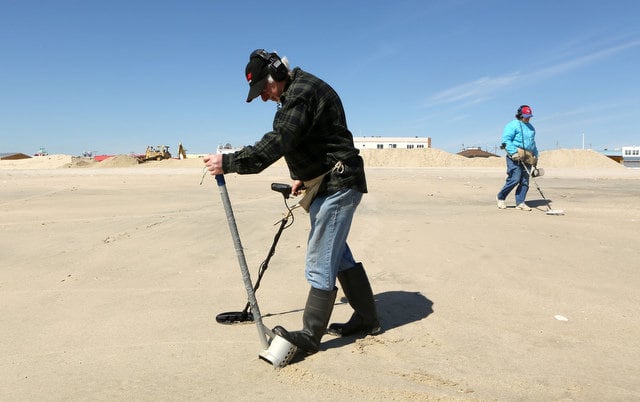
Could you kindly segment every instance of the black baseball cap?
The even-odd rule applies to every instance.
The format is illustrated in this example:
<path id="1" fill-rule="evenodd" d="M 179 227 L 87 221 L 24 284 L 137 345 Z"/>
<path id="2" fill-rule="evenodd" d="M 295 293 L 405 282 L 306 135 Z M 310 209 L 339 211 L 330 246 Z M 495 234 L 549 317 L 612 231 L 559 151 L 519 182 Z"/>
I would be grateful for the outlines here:
<path id="1" fill-rule="evenodd" d="M 250 102 L 262 93 L 267 82 L 268 78 L 268 68 L 267 61 L 264 57 L 260 57 L 259 53 L 269 55 L 264 50 L 258 49 L 251 53 L 249 61 L 245 69 L 245 76 L 249 84 L 250 88 L 246 102 Z"/>

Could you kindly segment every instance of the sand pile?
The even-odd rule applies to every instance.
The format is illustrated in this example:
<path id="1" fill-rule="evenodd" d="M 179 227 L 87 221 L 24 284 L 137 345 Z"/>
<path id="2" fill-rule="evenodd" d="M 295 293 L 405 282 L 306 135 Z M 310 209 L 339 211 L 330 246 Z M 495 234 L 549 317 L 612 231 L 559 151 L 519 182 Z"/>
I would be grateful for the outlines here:
<path id="1" fill-rule="evenodd" d="M 598 152 L 592 150 L 572 149 L 560 149 L 558 150 L 544 151 L 540 153 L 540 157 L 539 166 L 553 168 L 617 168 L 624 169 L 624 166 L 617 162 Z"/>
<path id="2" fill-rule="evenodd" d="M 200 168 L 204 167 L 203 158 L 197 158 L 193 158 L 185 159 L 178 159 L 172 158 L 159 161 L 153 160 L 146 161 L 140 164 L 140 168 L 189 168 L 196 167 Z"/>
<path id="3" fill-rule="evenodd" d="M 366 166 L 392 167 L 438 167 L 461 166 L 466 158 L 459 155 L 449 153 L 438 149 L 429 148 L 423 149 L 389 149 L 383 150 L 373 149 L 361 150 L 361 155 L 363 158 Z"/>
<path id="4" fill-rule="evenodd" d="M 367 166 L 380 167 L 505 167 L 504 157 L 474 158 L 468 158 L 436 149 L 431 148 L 416 150 L 398 149 L 376 150 L 362 150 L 361 154 Z M 568 149 L 557 149 L 559 150 L 541 151 L 538 166 L 550 168 L 612 168 L 625 169 L 622 165 L 604 155 L 592 150 Z"/>
<path id="5" fill-rule="evenodd" d="M 504 156 L 484 158 L 468 158 L 434 148 L 425 149 L 388 149 L 380 150 L 374 149 L 360 150 L 366 166 L 371 167 L 462 167 L 490 168 L 505 167 Z M 203 163 L 202 158 L 194 158 L 181 160 L 173 159 L 158 161 L 149 161 L 140 164 L 135 156 L 129 155 L 118 155 L 99 162 L 86 158 L 74 157 L 67 155 L 50 155 L 21 160 L 6 160 L 0 161 L 0 169 L 45 169 L 68 168 L 112 168 L 140 166 L 146 168 L 156 167 L 169 168 L 179 167 L 183 168 L 202 167 Z M 539 166 L 546 168 L 603 168 L 626 169 L 621 165 L 604 155 L 592 150 L 572 149 L 559 149 L 541 152 Z M 274 164 L 279 167 L 286 167 L 283 159 Z"/>
<path id="6" fill-rule="evenodd" d="M 59 154 L 51 154 L 53 155 L 42 156 L 38 156 L 26 159 L 12 160 L 4 160 L 0 161 L 0 169 L 47 169 L 63 167 L 66 165 L 71 163 L 73 157 L 69 155 Z"/>
<path id="7" fill-rule="evenodd" d="M 60 167 L 73 168 L 87 168 L 94 167 L 98 162 L 91 158 L 81 157 L 72 157 L 70 163 L 65 164 Z"/>
<path id="8" fill-rule="evenodd" d="M 126 167 L 137 166 L 139 163 L 138 159 L 134 156 L 128 155 L 116 155 L 116 156 L 108 158 L 100 162 L 96 167 L 105 168 L 111 168 Z"/>

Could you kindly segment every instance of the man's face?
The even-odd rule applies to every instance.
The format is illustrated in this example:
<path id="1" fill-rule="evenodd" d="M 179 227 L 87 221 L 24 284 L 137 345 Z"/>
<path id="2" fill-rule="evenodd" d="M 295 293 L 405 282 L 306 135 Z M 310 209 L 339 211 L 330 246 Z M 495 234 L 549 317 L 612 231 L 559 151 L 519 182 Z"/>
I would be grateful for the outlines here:
<path id="1" fill-rule="evenodd" d="M 263 90 L 260 95 L 261 99 L 265 102 L 269 100 L 273 101 L 277 103 L 279 102 L 280 96 L 282 92 L 280 86 L 278 82 L 271 83 L 267 82 Z"/>

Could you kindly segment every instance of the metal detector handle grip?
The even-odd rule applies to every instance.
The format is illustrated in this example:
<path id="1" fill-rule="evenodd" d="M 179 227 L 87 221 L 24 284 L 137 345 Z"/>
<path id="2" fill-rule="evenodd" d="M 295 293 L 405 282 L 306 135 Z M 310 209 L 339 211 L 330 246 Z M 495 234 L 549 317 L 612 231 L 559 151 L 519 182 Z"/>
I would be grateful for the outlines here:
<path id="1" fill-rule="evenodd" d="M 216 175 L 215 177 L 219 188 L 228 223 L 242 275 L 243 280 L 252 312 L 258 331 L 261 343 L 264 349 L 267 349 L 269 346 L 264 325 L 263 325 L 260 312 L 255 295 L 246 260 L 243 250 L 229 197 L 226 186 L 224 175 Z"/>
<path id="2" fill-rule="evenodd" d="M 226 185 L 225 179 L 223 174 L 217 174 L 219 175 L 215 175 L 216 183 L 217 181 L 218 186 L 222 186 Z"/>
<path id="3" fill-rule="evenodd" d="M 277 183 L 272 183 L 270 188 L 274 191 L 281 193 L 284 197 L 286 199 L 288 199 L 291 194 L 292 190 L 291 186 L 287 184 Z"/>

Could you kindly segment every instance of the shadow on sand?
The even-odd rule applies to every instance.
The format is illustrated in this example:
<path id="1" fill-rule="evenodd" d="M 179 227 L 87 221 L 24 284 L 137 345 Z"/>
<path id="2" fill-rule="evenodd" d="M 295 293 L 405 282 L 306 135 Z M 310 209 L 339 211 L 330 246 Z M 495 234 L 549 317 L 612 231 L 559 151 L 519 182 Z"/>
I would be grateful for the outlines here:
<path id="1" fill-rule="evenodd" d="M 405 325 L 424 319 L 433 313 L 433 302 L 419 292 L 397 291 L 390 291 L 375 295 L 376 306 L 382 329 L 381 333 L 391 329 Z M 341 337 L 328 339 L 328 337 L 323 338 L 321 349 L 324 350 L 336 347 L 340 347 L 354 342 L 358 337 L 352 336 L 343 338 Z M 341 302 L 346 303 L 346 299 L 342 297 Z"/>
<path id="2" fill-rule="evenodd" d="M 388 330 L 422 320 L 433 313 L 433 302 L 424 296 L 419 292 L 397 291 L 390 291 L 378 294 L 374 296 L 379 319 L 381 326 L 381 330 L 380 334 Z M 320 350 L 325 350 L 344 346 L 353 343 L 359 338 L 366 336 L 362 333 L 360 336 L 340 337 L 332 337 L 325 335 L 320 346 Z M 296 309 L 288 311 L 263 315 L 263 317 L 276 316 L 304 311 L 304 309 Z M 306 355 L 302 353 L 297 353 L 289 364 L 299 363 L 305 359 Z M 342 297 L 335 305 L 344 304 L 348 304 L 346 298 Z M 240 314 L 238 313 L 224 313 L 227 314 Z"/>
<path id="3" fill-rule="evenodd" d="M 534 200 L 528 200 L 527 199 L 526 204 L 532 208 L 538 208 L 542 207 L 546 210 L 548 206 L 546 202 L 542 199 L 536 199 Z M 552 201 L 549 199 L 547 199 L 547 200 L 550 205 Z"/>

